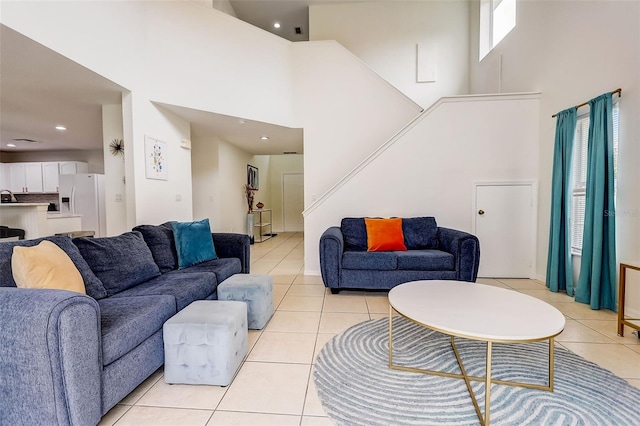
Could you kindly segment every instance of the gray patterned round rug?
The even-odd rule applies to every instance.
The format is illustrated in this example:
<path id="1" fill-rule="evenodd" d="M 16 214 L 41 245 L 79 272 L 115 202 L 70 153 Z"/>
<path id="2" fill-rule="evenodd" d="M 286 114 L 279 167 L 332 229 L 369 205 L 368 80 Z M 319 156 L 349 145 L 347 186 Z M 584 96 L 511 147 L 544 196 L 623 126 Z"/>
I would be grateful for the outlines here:
<path id="1" fill-rule="evenodd" d="M 388 318 L 359 323 L 336 336 L 323 347 L 316 361 L 314 379 L 319 397 L 329 417 L 339 425 L 457 425 L 478 425 L 479 421 L 463 380 L 388 369 Z M 555 348 L 555 392 L 493 384 L 491 391 L 491 425 L 640 425 L 640 391 L 612 373 L 562 348 Z M 394 317 L 394 364 L 457 373 L 461 372 L 451 348 L 449 336 L 429 330 L 400 317 Z M 524 344 L 493 344 L 492 377 L 496 379 L 546 384 L 548 365 L 548 342 Z M 484 376 L 486 343 L 456 338 L 457 347 L 468 375 Z M 480 407 L 484 407 L 484 383 L 472 382 Z"/>

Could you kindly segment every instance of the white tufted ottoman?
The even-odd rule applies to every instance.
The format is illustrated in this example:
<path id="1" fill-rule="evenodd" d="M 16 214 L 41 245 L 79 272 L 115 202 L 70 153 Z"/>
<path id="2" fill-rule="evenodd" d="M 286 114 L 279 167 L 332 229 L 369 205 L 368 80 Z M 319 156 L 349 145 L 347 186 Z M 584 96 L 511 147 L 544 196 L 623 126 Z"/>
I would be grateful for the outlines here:
<path id="1" fill-rule="evenodd" d="M 245 302 L 213 301 L 195 301 L 165 322 L 163 328 L 165 359 L 164 375 L 166 384 L 202 384 L 228 386 L 247 353 L 247 308 Z"/>
<path id="2" fill-rule="evenodd" d="M 247 303 L 248 309 L 248 329 L 262 329 L 274 313 L 273 296 L 273 277 L 268 275 L 250 274 L 236 274 L 228 278 L 218 285 L 217 290 L 218 300 L 226 300 L 243 301 Z"/>

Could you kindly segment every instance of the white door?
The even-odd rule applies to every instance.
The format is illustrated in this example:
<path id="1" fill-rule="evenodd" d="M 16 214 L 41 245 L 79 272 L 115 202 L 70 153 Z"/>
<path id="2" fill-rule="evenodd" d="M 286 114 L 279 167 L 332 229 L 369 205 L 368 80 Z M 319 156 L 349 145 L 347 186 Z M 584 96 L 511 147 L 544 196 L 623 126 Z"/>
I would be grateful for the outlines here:
<path id="1" fill-rule="evenodd" d="M 478 238 L 480 243 L 480 263 L 478 277 L 534 278 L 536 213 L 534 184 L 476 184 L 475 210 L 474 214 L 475 234 Z"/>
<path id="2" fill-rule="evenodd" d="M 303 232 L 304 226 L 302 213 L 304 209 L 304 174 L 283 174 L 283 224 L 285 232 Z"/>

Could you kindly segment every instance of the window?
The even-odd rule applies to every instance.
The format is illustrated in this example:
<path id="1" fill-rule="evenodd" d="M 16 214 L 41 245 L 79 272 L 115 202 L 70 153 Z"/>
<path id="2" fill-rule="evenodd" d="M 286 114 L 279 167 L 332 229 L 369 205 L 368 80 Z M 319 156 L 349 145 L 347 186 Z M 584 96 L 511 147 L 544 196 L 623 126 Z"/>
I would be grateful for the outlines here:
<path id="1" fill-rule="evenodd" d="M 482 60 L 516 25 L 516 0 L 481 0 L 480 19 L 480 37 L 479 60 Z"/>
<path id="2" fill-rule="evenodd" d="M 589 128 L 589 114 L 587 113 L 578 117 L 575 136 L 573 156 L 572 175 L 573 186 L 572 193 L 571 238 L 572 254 L 581 254 L 582 248 L 585 207 L 585 202 L 587 171 L 588 134 Z M 619 104 L 614 104 L 612 113 L 613 119 L 613 142 L 614 164 L 614 201 L 617 185 L 618 145 L 618 132 Z"/>

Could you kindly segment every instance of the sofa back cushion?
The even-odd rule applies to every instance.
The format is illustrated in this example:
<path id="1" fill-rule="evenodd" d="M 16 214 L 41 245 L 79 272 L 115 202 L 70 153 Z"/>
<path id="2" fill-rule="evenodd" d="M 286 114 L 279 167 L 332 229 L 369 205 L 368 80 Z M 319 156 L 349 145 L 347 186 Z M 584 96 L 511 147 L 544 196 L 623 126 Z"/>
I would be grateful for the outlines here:
<path id="1" fill-rule="evenodd" d="M 367 251 L 368 247 L 367 238 L 367 232 L 364 218 L 343 218 L 341 222 L 341 230 L 344 238 L 345 250 L 350 251 Z"/>
<path id="2" fill-rule="evenodd" d="M 11 264 L 12 253 L 15 246 L 26 247 L 30 247 L 38 245 L 41 241 L 46 240 L 51 241 L 63 250 L 69 257 L 80 273 L 84 282 L 86 294 L 96 299 L 101 299 L 107 296 L 107 292 L 99 278 L 94 274 L 76 246 L 72 242 L 71 238 L 64 236 L 55 236 L 43 238 L 0 243 L 0 286 L 5 287 L 16 287 L 13 275 Z"/>
<path id="3" fill-rule="evenodd" d="M 132 231 L 118 236 L 99 238 L 76 238 L 72 241 L 77 247 L 95 275 L 102 281 L 108 296 L 112 295 L 160 275 L 160 270 L 154 260 L 151 252 L 140 232 Z"/>
<path id="4" fill-rule="evenodd" d="M 169 271 L 177 269 L 178 265 L 178 260 L 172 227 L 172 222 L 167 222 L 160 225 L 142 225 L 134 227 L 132 231 L 137 231 L 141 233 L 152 254 L 154 261 L 158 266 L 161 273 L 165 273 Z"/>
<path id="5" fill-rule="evenodd" d="M 402 218 L 402 226 L 404 237 L 405 246 L 410 250 L 414 249 L 436 249 L 438 246 L 438 227 L 434 217 L 417 217 L 413 218 Z"/>

